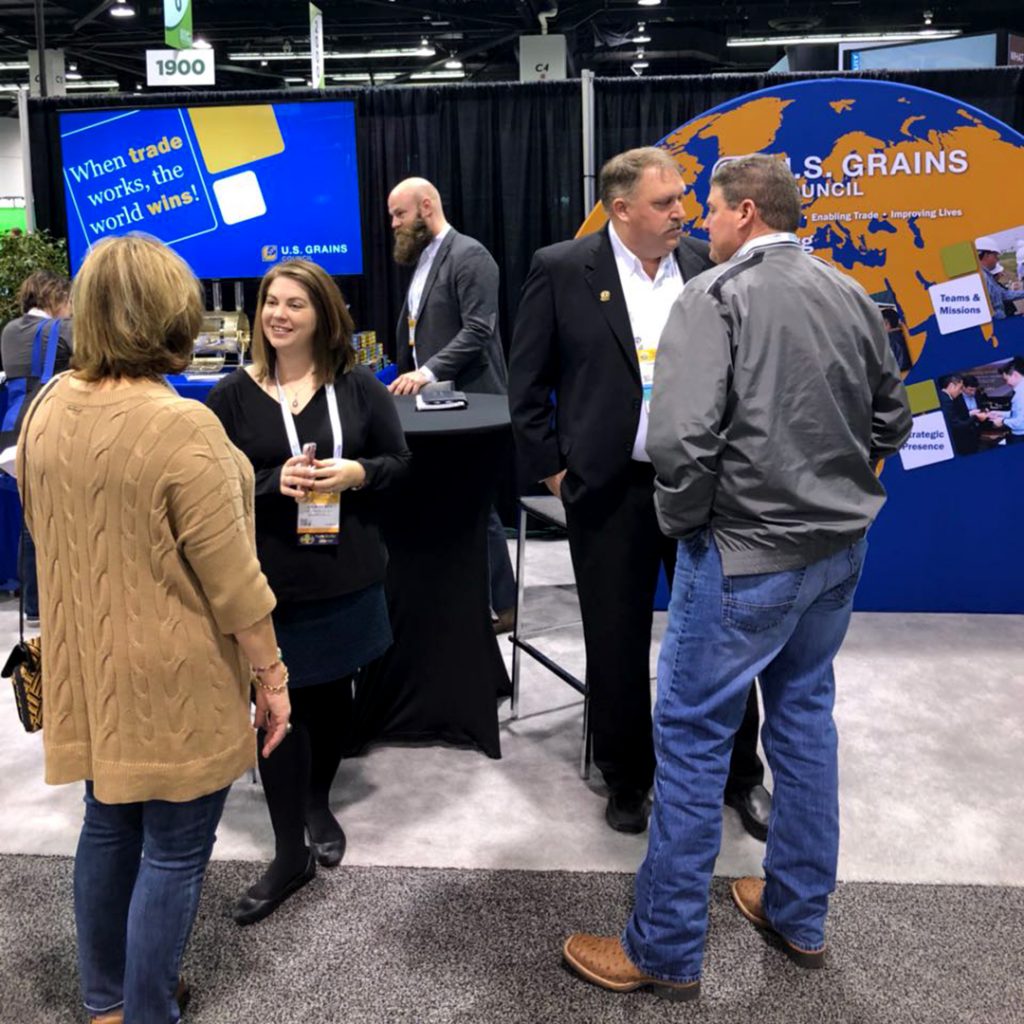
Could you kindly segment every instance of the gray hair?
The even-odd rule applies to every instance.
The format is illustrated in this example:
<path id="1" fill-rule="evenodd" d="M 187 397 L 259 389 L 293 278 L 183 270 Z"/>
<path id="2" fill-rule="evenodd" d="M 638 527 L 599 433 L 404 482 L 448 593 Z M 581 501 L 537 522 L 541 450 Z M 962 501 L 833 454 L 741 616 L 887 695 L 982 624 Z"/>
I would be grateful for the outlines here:
<path id="1" fill-rule="evenodd" d="M 621 153 L 608 160 L 601 169 L 599 180 L 599 188 L 600 200 L 606 210 L 610 212 L 612 202 L 619 197 L 629 197 L 634 191 L 645 170 L 649 167 L 656 167 L 669 172 L 679 173 L 679 168 L 673 157 L 665 150 L 658 147 L 649 146 L 632 149 Z"/>
<path id="2" fill-rule="evenodd" d="M 777 231 L 794 232 L 801 222 L 801 197 L 796 180 L 785 162 L 773 156 L 756 154 L 725 162 L 713 175 L 710 184 L 719 188 L 728 206 L 734 208 L 747 198 L 753 202 L 762 221 L 769 227 Z"/>

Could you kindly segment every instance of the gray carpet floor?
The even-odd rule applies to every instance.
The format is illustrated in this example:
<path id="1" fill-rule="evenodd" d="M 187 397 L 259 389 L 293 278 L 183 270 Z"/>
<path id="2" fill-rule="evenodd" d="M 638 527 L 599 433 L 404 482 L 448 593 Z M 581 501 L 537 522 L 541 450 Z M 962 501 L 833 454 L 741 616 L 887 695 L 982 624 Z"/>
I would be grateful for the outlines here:
<path id="1" fill-rule="evenodd" d="M 255 876 L 253 863 L 214 862 L 209 873 L 184 969 L 195 990 L 187 1024 L 241 1024 L 247 1022 L 378 1024 L 663 1022 L 790 1024 L 1020 1024 L 1024 1019 L 1020 921 L 1024 918 L 1024 888 L 846 883 L 837 890 L 829 923 L 830 959 L 825 972 L 802 972 L 733 909 L 725 880 L 714 882 L 703 995 L 697 1004 L 672 1004 L 645 993 L 617 996 L 585 984 L 560 966 L 560 945 L 570 930 L 619 931 L 633 899 L 631 874 L 349 867 L 321 874 L 266 923 L 239 930 L 226 915 L 233 899 Z M 9 1024 L 61 1024 L 85 1020 L 78 1006 L 71 890 L 71 862 L 67 857 L 0 856 L 0 1021 Z"/>

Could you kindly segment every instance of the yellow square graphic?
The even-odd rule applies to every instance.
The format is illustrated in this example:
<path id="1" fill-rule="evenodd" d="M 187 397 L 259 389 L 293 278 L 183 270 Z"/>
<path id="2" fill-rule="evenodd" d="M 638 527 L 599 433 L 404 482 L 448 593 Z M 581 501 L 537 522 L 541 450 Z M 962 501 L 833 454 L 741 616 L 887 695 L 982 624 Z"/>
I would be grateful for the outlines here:
<path id="1" fill-rule="evenodd" d="M 917 415 L 934 410 L 939 407 L 940 403 L 936 386 L 934 381 L 928 380 L 907 386 L 906 390 L 912 414 Z"/>
<path id="2" fill-rule="evenodd" d="M 963 242 L 942 248 L 940 254 L 944 270 L 948 279 L 957 277 L 976 272 L 978 268 L 975 250 L 974 246 L 969 242 Z"/>
<path id="3" fill-rule="evenodd" d="M 188 112 L 208 172 L 214 174 L 283 152 L 285 147 L 272 105 L 245 106 L 190 108 Z"/>

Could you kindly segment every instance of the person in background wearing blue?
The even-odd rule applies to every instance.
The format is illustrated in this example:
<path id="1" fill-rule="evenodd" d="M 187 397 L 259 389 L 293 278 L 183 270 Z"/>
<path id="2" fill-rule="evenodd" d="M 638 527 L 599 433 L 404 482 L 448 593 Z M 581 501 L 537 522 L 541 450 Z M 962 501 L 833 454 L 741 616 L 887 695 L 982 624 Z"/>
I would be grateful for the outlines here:
<path id="1" fill-rule="evenodd" d="M 353 324 L 338 286 L 320 266 L 304 260 L 290 260 L 273 267 L 262 280 L 258 294 L 253 343 L 253 363 L 230 375 L 213 389 L 207 401 L 233 442 L 253 462 L 256 484 L 255 524 L 258 556 L 278 601 L 273 618 L 284 661 L 289 665 L 293 731 L 271 759 L 258 759 L 275 838 L 275 858 L 235 907 L 232 917 L 242 925 L 258 922 L 314 877 L 317 863 L 328 868 L 341 862 L 347 838 L 329 806 L 330 790 L 342 756 L 351 705 L 354 672 L 385 652 L 392 639 L 384 591 L 386 555 L 376 521 L 377 496 L 404 477 L 411 458 L 392 397 L 369 369 L 357 365 L 352 342 Z"/>
<path id="2" fill-rule="evenodd" d="M 1015 305 L 1016 300 L 1024 300 L 1024 289 L 1009 289 L 998 280 L 1004 269 L 999 260 L 1000 250 L 997 242 L 988 235 L 976 239 L 976 249 L 979 263 L 991 306 L 993 319 L 1000 320 L 1010 316 L 1019 315 Z"/>
<path id="3" fill-rule="evenodd" d="M 1024 356 L 1015 356 L 999 370 L 1005 381 L 1014 390 L 1009 413 L 992 410 L 988 411 L 988 419 L 996 425 L 1007 428 L 1010 432 L 1006 439 L 1007 444 L 1024 443 Z"/>
<path id="4" fill-rule="evenodd" d="M 53 338 L 57 346 L 51 376 L 69 369 L 72 351 L 70 283 L 68 277 L 49 270 L 36 270 L 24 280 L 18 290 L 17 301 L 23 315 L 6 324 L 0 336 L 0 366 L 9 382 L 25 380 L 24 396 L 19 409 L 9 409 L 10 428 L 5 421 L 3 447 L 16 444 L 20 428 L 21 419 L 45 379 L 33 373 L 33 354 L 36 338 L 40 336 L 40 350 L 44 359 L 52 331 L 56 332 Z M 39 606 L 35 546 L 28 530 L 23 527 L 19 549 L 19 572 L 26 624 L 31 627 L 39 626 Z"/>

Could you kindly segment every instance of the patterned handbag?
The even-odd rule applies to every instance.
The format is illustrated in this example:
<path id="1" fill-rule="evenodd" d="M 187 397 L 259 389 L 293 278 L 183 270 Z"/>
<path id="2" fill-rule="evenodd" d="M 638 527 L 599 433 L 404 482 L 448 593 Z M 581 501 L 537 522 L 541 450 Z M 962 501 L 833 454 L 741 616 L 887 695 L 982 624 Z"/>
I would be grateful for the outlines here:
<path id="1" fill-rule="evenodd" d="M 17 711 L 21 723 L 27 732 L 35 732 L 42 728 L 42 686 L 41 637 L 33 637 L 26 640 L 23 635 L 13 649 L 0 675 L 6 678 L 11 678 Z"/>

